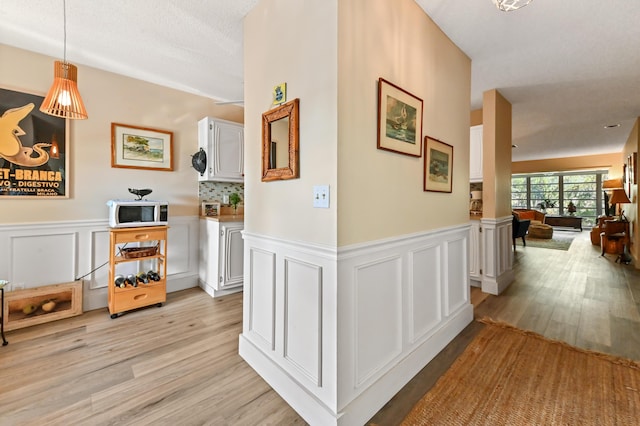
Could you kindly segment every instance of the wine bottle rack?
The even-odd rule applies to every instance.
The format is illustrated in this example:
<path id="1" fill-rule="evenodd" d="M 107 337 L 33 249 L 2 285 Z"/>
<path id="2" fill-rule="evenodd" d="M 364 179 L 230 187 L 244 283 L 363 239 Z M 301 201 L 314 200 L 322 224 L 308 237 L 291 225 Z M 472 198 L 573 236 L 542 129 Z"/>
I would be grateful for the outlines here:
<path id="1" fill-rule="evenodd" d="M 167 234 L 168 226 L 152 226 L 148 227 L 124 228 L 110 228 L 110 266 L 109 273 L 108 306 L 111 318 L 116 318 L 122 313 L 143 307 L 153 305 L 161 306 L 166 300 L 166 270 Z M 121 275 L 118 270 L 122 265 L 131 262 L 139 262 L 139 264 L 154 263 L 155 267 L 151 270 L 159 275 L 158 280 L 150 280 L 146 283 L 135 281 L 121 287 L 116 285 L 116 276 Z M 127 245 L 136 245 L 123 252 Z M 132 252 L 137 253 L 133 256 L 126 254 Z M 130 274 L 124 274 L 125 278 Z M 129 250 L 133 248 L 137 250 Z"/>

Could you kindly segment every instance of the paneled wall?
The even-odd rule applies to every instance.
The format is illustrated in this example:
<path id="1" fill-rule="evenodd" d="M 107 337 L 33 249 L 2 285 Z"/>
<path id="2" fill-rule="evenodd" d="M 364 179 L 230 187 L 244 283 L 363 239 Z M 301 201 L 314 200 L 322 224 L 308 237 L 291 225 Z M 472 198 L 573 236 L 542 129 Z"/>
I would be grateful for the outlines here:
<path id="1" fill-rule="evenodd" d="M 363 424 L 472 320 L 473 309 L 469 297 L 468 251 L 469 225 L 398 237 L 346 247 L 337 251 L 320 246 L 281 240 L 245 232 L 245 277 L 252 277 L 245 285 L 243 333 L 240 338 L 240 353 L 308 421 L 314 424 Z"/>
<path id="2" fill-rule="evenodd" d="M 83 311 L 107 307 L 107 299 L 109 244 L 109 229 L 107 220 L 87 220 L 89 221 L 45 222 L 22 224 L 0 224 L 0 231 L 0 278 L 10 281 L 9 291 L 18 288 L 33 288 L 46 285 L 68 282 L 83 279 Z M 183 216 L 170 218 L 168 237 L 167 264 L 167 291 L 171 292 L 197 286 L 198 262 L 198 231 L 199 221 L 197 216 Z"/>

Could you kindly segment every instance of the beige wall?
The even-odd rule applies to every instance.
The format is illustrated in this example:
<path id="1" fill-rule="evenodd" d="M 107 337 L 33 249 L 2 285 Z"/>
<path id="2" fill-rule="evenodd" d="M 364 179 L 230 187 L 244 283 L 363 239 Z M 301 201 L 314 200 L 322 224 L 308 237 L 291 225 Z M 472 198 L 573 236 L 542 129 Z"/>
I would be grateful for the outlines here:
<path id="1" fill-rule="evenodd" d="M 511 215 L 511 165 L 512 123 L 511 104 L 495 89 L 483 93 L 483 217 L 492 218 L 499 218 Z"/>
<path id="2" fill-rule="evenodd" d="M 87 120 L 70 120 L 69 157 L 70 199 L 31 199 L 3 198 L 0 223 L 21 223 L 47 221 L 107 219 L 106 201 L 115 198 L 132 198 L 126 188 L 150 188 L 154 191 L 149 198 L 167 200 L 170 204 L 170 215 L 197 215 L 199 208 L 197 174 L 191 166 L 191 156 L 197 149 L 197 120 L 208 115 L 239 122 L 244 121 L 242 108 L 226 105 L 217 107 L 213 100 L 76 64 L 78 68 L 78 85 L 89 115 Z M 111 168 L 111 133 L 110 126 L 114 122 L 173 131 L 174 172 L 115 168 Z M 44 96 L 52 82 L 54 58 L 0 44 L 0 81 L 3 88 Z"/>
<path id="3" fill-rule="evenodd" d="M 244 47 L 245 87 L 245 230 L 274 237 L 332 245 L 337 242 L 336 219 L 337 165 L 336 153 L 337 137 L 337 119 L 335 111 L 335 100 L 337 96 L 337 39 L 336 2 L 260 1 L 245 18 Z M 261 182 L 261 115 L 272 108 L 272 92 L 274 85 L 287 82 L 287 100 L 300 99 L 300 178 L 282 181 Z M 330 209 L 313 208 L 313 185 L 330 185 Z"/>
<path id="4" fill-rule="evenodd" d="M 605 169 L 610 170 L 611 177 L 620 176 L 622 172 L 622 153 L 607 154 L 583 156 L 558 158 L 539 160 L 512 162 L 512 173 L 516 174 L 521 173 L 529 173 L 584 170 L 588 170 Z"/>
<path id="5" fill-rule="evenodd" d="M 338 246 L 460 224 L 468 221 L 470 61 L 412 0 L 353 0 L 338 2 L 339 37 L 338 154 Z M 377 149 L 377 81 L 381 77 L 424 100 L 423 133 L 453 146 L 453 193 L 423 192 L 424 158 L 417 158 Z"/>
<path id="6" fill-rule="evenodd" d="M 340 246 L 468 222 L 468 156 L 470 85 L 470 60 L 438 28 L 412 0 L 353 0 L 332 2 L 261 2 L 245 18 L 245 45 L 246 143 L 245 192 L 247 199 L 245 229 L 252 232 L 331 246 Z M 424 100 L 424 133 L 454 146 L 453 194 L 423 192 L 423 159 L 377 150 L 377 81 L 381 76 Z M 300 98 L 300 179 L 264 183 L 260 181 L 260 115 L 271 108 L 271 88 L 281 82 L 287 82 L 287 99 Z M 312 204 L 313 185 L 330 184 L 330 209 L 313 209 Z M 265 52 L 264 45 L 277 46 L 282 55 L 281 61 L 274 60 L 273 52 Z M 274 16 L 281 22 L 296 22 L 294 27 L 273 25 Z"/>

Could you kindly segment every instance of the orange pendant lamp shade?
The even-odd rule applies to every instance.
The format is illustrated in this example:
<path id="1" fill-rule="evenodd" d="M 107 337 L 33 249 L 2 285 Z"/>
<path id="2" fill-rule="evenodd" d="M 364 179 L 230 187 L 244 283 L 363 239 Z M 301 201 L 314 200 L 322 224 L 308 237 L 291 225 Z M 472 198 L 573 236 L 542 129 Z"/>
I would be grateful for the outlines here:
<path id="1" fill-rule="evenodd" d="M 59 61 L 55 61 L 54 68 L 54 81 L 45 99 L 40 108 L 41 111 L 47 114 L 63 118 L 78 119 L 87 119 L 88 115 L 77 87 L 77 67 L 67 62 Z"/>

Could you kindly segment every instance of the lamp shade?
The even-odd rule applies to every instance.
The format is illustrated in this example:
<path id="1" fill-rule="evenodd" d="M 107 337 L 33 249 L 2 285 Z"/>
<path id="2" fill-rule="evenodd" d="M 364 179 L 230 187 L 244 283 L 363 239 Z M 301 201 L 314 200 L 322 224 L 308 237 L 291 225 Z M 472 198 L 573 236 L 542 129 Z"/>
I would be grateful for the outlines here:
<path id="1" fill-rule="evenodd" d="M 55 61 L 54 68 L 54 80 L 52 85 L 40 108 L 41 111 L 47 114 L 63 118 L 78 119 L 86 119 L 88 116 L 77 86 L 77 67 L 67 62 L 59 61 Z"/>
<path id="2" fill-rule="evenodd" d="M 624 190 L 625 189 L 612 189 L 612 194 L 609 200 L 611 204 L 626 204 L 631 203 Z"/>
<path id="3" fill-rule="evenodd" d="M 614 179 L 604 180 L 602 186 L 605 189 L 624 188 L 622 178 L 618 178 Z"/>

